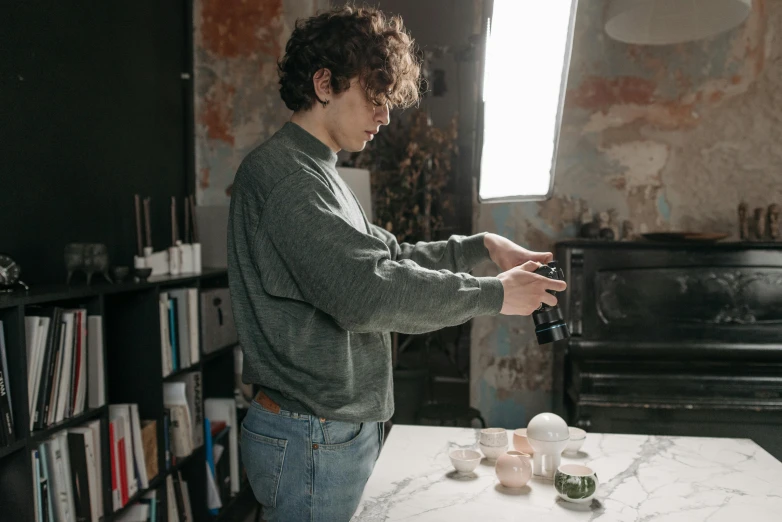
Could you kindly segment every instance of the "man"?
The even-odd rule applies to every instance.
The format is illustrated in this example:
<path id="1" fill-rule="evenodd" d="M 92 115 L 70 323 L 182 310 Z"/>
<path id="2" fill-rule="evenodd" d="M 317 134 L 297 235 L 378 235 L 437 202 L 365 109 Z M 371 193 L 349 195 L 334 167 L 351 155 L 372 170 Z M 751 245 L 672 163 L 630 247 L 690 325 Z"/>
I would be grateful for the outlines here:
<path id="1" fill-rule="evenodd" d="M 255 495 L 267 520 L 340 522 L 351 519 L 380 450 L 383 436 L 382 423 L 393 415 L 390 332 L 419 333 L 459 324 L 479 315 L 528 315 L 542 303 L 556 305 L 556 298 L 545 290 L 563 291 L 565 284 L 531 273 L 552 254 L 530 252 L 497 235 L 452 236 L 448 241 L 400 245 L 389 232 L 370 224 L 348 186 L 338 177 L 336 166 L 338 150 L 360 151 L 389 120 L 389 107 L 415 104 L 419 94 L 419 69 L 412 43 L 399 18 L 387 18 L 377 9 L 343 7 L 297 23 L 279 66 L 282 98 L 294 115 L 277 133 L 247 156 L 238 170 L 233 187 L 228 235 L 229 275 L 234 314 L 245 359 L 243 380 L 261 386 L 242 427 L 242 457 Z M 504 271 L 497 277 L 473 277 L 465 273 L 489 258 Z"/>

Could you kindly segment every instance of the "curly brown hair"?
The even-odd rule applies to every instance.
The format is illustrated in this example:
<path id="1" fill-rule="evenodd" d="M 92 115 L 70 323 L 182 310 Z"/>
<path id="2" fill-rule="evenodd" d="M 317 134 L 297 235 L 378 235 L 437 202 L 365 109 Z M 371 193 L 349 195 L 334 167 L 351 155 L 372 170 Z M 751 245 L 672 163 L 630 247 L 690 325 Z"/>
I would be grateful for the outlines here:
<path id="1" fill-rule="evenodd" d="M 294 111 L 309 110 L 318 99 L 313 86 L 313 75 L 323 67 L 331 71 L 331 87 L 337 94 L 348 89 L 352 78 L 358 77 L 370 101 L 378 105 L 388 103 L 393 107 L 408 107 L 419 101 L 421 86 L 421 62 L 417 55 L 414 41 L 407 32 L 400 16 L 387 17 L 381 10 L 370 7 L 354 7 L 347 4 L 310 18 L 297 20 L 292 34 L 286 45 L 285 55 L 278 63 L 280 94 L 287 107 Z"/>

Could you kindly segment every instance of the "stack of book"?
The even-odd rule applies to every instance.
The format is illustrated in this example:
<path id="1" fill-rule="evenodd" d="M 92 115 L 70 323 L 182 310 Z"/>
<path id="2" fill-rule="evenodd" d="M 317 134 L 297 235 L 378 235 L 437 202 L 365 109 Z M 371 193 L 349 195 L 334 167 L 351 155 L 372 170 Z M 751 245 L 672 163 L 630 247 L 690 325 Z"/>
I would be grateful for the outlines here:
<path id="1" fill-rule="evenodd" d="M 112 509 L 115 511 L 124 507 L 137 492 L 149 488 L 149 482 L 158 474 L 157 459 L 157 438 L 155 421 L 140 421 L 137 404 L 115 404 L 109 406 L 109 451 L 111 467 L 111 487 Z"/>
<path id="2" fill-rule="evenodd" d="M 226 500 L 226 496 L 234 496 L 240 492 L 239 432 L 240 428 L 237 416 L 237 408 L 235 398 L 209 398 L 204 401 L 204 415 L 209 420 L 211 441 L 208 441 L 212 447 L 207 447 L 207 462 L 209 466 L 222 502 Z M 227 475 L 222 471 L 225 467 L 227 461 Z"/>
<path id="3" fill-rule="evenodd" d="M 197 448 L 204 444 L 204 426 L 202 404 L 202 376 L 200 372 L 194 371 L 184 373 L 177 376 L 175 381 L 164 383 L 164 402 L 165 418 L 168 419 L 167 465 L 174 464 L 176 459 L 187 457 Z"/>
<path id="4" fill-rule="evenodd" d="M 103 496 L 101 485 L 102 478 L 100 420 L 95 420 L 82 427 L 62 431 L 42 443 L 31 453 L 34 486 L 36 522 L 46 522 L 53 520 L 98 522 L 104 513 Z"/>
<path id="5" fill-rule="evenodd" d="M 101 316 L 88 316 L 86 309 L 67 309 L 59 307 L 37 308 L 25 318 L 26 344 L 28 358 L 28 390 L 31 430 L 39 430 L 85 411 L 85 407 L 96 408 L 105 404 L 105 393 L 102 320 Z"/>
<path id="6" fill-rule="evenodd" d="M 199 340 L 198 290 L 193 288 L 184 288 L 161 293 L 159 299 L 162 370 L 163 378 L 178 370 L 187 368 L 200 361 Z"/>

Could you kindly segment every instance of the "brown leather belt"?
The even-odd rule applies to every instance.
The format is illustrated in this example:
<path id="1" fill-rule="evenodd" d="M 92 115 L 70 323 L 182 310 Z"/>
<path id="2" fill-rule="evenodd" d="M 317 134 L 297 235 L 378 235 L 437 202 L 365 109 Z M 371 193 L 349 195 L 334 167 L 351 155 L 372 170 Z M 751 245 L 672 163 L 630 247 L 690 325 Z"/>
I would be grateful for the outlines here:
<path id="1" fill-rule="evenodd" d="M 262 391 L 259 390 L 254 399 L 254 401 L 266 410 L 275 414 L 279 414 L 282 408 L 272 399 Z M 326 418 L 320 417 L 320 422 L 325 422 Z"/>
<path id="2" fill-rule="evenodd" d="M 278 415 L 281 409 L 279 405 L 269 397 L 262 391 L 259 391 L 253 400 L 265 409 Z"/>

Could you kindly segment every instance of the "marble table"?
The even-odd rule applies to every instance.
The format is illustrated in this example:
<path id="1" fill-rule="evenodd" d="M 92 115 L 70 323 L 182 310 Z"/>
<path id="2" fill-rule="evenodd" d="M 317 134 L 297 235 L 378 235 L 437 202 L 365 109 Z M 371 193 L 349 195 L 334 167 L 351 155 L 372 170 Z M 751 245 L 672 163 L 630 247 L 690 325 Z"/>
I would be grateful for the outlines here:
<path id="1" fill-rule="evenodd" d="M 468 477 L 456 475 L 447 456 L 451 449 L 478 449 L 478 429 L 394 425 L 366 487 L 353 521 L 371 522 L 390 521 L 484 522 L 509 521 L 674 521 L 745 522 L 782 521 L 782 464 L 751 440 L 602 434 L 590 433 L 576 458 L 563 457 L 562 462 L 586 464 L 596 471 L 601 482 L 596 499 L 588 506 L 560 501 L 551 482 L 535 478 L 521 490 L 505 489 L 496 479 L 493 466 L 484 459 L 473 475 Z"/>

